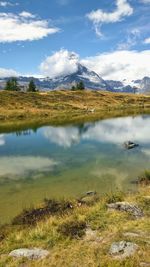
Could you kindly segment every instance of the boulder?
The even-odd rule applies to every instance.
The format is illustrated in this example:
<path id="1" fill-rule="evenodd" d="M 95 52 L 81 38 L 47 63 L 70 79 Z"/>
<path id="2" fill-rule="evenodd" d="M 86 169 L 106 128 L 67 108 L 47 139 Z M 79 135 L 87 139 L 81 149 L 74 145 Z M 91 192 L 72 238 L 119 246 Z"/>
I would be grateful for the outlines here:
<path id="1" fill-rule="evenodd" d="M 134 243 L 129 242 L 125 241 L 119 241 L 121 242 L 116 242 L 111 245 L 109 253 L 114 256 L 114 257 L 123 259 L 124 258 L 131 256 L 135 253 L 138 248 L 138 246 Z"/>
<path id="2" fill-rule="evenodd" d="M 110 210 L 111 209 L 122 211 L 129 212 L 134 216 L 137 218 L 142 217 L 143 217 L 143 211 L 136 205 L 132 203 L 124 202 L 115 202 L 117 203 L 113 203 L 107 204 L 107 206 Z"/>
<path id="3" fill-rule="evenodd" d="M 133 142 L 129 141 L 128 141 L 124 143 L 124 147 L 127 149 L 132 149 L 139 146 L 139 145 Z"/>
<path id="4" fill-rule="evenodd" d="M 25 248 L 21 248 L 19 249 L 14 250 L 8 254 L 10 255 L 8 256 L 19 258 L 23 257 L 27 258 L 31 260 L 42 259 L 48 256 L 49 252 L 46 250 L 45 250 L 38 248 L 29 249 Z"/>

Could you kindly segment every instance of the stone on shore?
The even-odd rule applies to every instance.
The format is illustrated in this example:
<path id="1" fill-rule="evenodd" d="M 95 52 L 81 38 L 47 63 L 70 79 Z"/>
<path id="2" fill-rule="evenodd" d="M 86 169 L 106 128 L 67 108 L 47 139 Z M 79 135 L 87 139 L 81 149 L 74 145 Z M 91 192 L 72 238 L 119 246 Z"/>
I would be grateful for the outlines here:
<path id="1" fill-rule="evenodd" d="M 107 206 L 110 210 L 111 209 L 122 211 L 128 212 L 130 213 L 137 218 L 143 217 L 143 215 L 144 215 L 142 210 L 136 205 L 131 203 L 125 202 L 115 202 L 117 203 L 113 203 L 107 204 Z"/>
<path id="2" fill-rule="evenodd" d="M 29 249 L 25 248 L 22 248 L 14 250 L 8 254 L 10 255 L 9 256 L 13 257 L 18 258 L 24 257 L 29 259 L 32 260 L 42 259 L 48 256 L 49 252 L 46 250 L 45 250 L 38 248 Z"/>
<path id="3" fill-rule="evenodd" d="M 138 246 L 134 243 L 129 242 L 125 241 L 119 241 L 121 242 L 116 242 L 112 244 L 110 249 L 109 253 L 115 257 L 115 258 L 119 258 L 121 259 L 132 256 L 136 251 L 138 248 Z"/>

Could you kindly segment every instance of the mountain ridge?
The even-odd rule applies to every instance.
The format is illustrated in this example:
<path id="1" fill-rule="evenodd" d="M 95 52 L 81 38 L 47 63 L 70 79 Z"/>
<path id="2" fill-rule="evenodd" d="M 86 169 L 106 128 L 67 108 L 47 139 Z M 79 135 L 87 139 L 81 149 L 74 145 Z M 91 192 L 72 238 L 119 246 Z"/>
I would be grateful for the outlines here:
<path id="1" fill-rule="evenodd" d="M 40 91 L 45 91 L 61 89 L 69 89 L 73 86 L 78 82 L 82 81 L 87 89 L 96 90 L 101 90 L 114 92 L 139 93 L 149 94 L 150 92 L 150 77 L 145 77 L 142 79 L 133 80 L 131 84 L 127 84 L 126 80 L 122 81 L 109 80 L 105 80 L 101 77 L 95 72 L 90 70 L 86 67 L 78 63 L 77 68 L 77 69 L 74 73 L 66 75 L 59 76 L 55 78 L 48 78 L 50 77 L 42 78 L 30 77 L 22 76 L 18 76 L 17 78 L 22 90 L 26 90 L 28 84 L 31 79 L 33 79 L 37 87 Z M 0 78 L 0 89 L 3 89 L 7 80 L 10 78 L 8 77 L 4 77 L 6 78 Z"/>

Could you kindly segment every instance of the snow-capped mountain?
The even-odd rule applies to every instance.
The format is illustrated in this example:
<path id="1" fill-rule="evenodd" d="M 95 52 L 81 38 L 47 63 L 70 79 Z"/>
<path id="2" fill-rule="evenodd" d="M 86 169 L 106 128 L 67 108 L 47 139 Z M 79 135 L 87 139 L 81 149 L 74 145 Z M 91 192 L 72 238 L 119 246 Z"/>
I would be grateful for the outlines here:
<path id="1" fill-rule="evenodd" d="M 48 77 L 46 78 L 24 77 L 23 76 L 17 77 L 19 83 L 22 89 L 22 90 L 26 90 L 27 87 L 30 80 L 33 79 L 36 85 L 39 90 L 43 90 L 45 91 L 57 89 L 69 89 L 78 82 L 83 81 L 84 84 L 86 89 L 99 90 L 105 90 L 114 92 L 141 93 L 147 94 L 150 93 L 150 77 L 144 77 L 143 79 L 139 80 L 131 81 L 131 82 L 124 79 L 123 81 L 105 80 L 100 77 L 96 72 L 92 71 L 91 71 L 84 66 L 79 63 L 78 62 L 77 69 L 73 74 L 71 74 L 64 76 L 60 76 L 52 79 Z M 7 77 L 5 78 L 0 78 L 0 89 L 3 89 L 7 80 L 10 79 Z"/>
<path id="2" fill-rule="evenodd" d="M 143 79 L 139 80 L 135 80 L 134 83 L 137 88 L 138 88 L 138 92 L 141 93 L 150 93 L 150 77 L 144 77 Z"/>
<path id="3" fill-rule="evenodd" d="M 17 78 L 19 83 L 22 87 L 26 87 L 30 80 L 33 79 L 37 87 L 41 90 L 45 90 L 62 89 L 69 89 L 78 82 L 83 81 L 84 84 L 87 89 L 102 90 L 108 90 L 109 86 L 99 75 L 92 71 L 90 71 L 85 67 L 78 63 L 78 67 L 76 72 L 75 73 L 64 76 L 60 76 L 53 79 L 48 78 L 41 78 L 27 77 L 23 77 L 21 76 Z M 2 87 L 4 87 L 4 84 L 8 78 L 3 78 L 5 79 L 0 79 L 1 88 Z"/>

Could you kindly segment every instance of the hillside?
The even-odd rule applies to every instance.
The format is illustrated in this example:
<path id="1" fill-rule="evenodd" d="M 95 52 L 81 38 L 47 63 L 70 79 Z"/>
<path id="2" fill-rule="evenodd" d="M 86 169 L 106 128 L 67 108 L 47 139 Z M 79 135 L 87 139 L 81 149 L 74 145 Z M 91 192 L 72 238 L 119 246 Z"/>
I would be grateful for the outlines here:
<path id="1" fill-rule="evenodd" d="M 25 122 L 29 122 L 32 121 L 41 123 L 44 122 L 59 124 L 67 122 L 71 122 L 86 119 L 98 119 L 120 115 L 134 114 L 136 112 L 144 113 L 150 110 L 150 96 L 117 93 L 98 91 L 67 91 L 55 91 L 44 93 L 34 93 L 12 92 L 0 91 L 0 118 L 1 126 L 6 124 L 11 121 L 12 122 L 16 121 L 21 124 Z"/>

